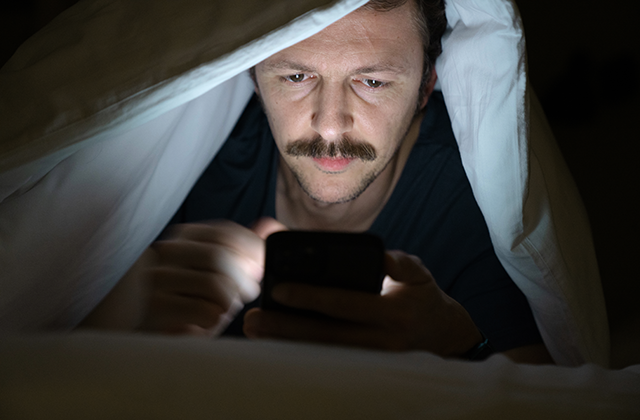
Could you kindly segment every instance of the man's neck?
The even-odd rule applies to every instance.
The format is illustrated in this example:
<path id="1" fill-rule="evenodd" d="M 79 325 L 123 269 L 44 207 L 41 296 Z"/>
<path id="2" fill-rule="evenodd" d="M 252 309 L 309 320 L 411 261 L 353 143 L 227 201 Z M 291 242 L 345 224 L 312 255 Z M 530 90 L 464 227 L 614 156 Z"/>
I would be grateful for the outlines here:
<path id="1" fill-rule="evenodd" d="M 276 194 L 276 218 L 291 229 L 310 230 L 327 230 L 360 232 L 368 230 L 384 207 L 391 195 L 398 181 L 406 163 L 412 148 L 418 137 L 423 114 L 419 114 L 413 121 L 406 137 L 396 155 L 379 175 L 360 196 L 348 202 L 336 204 L 321 203 L 308 196 L 301 187 L 286 164 L 280 159 L 278 167 Z"/>

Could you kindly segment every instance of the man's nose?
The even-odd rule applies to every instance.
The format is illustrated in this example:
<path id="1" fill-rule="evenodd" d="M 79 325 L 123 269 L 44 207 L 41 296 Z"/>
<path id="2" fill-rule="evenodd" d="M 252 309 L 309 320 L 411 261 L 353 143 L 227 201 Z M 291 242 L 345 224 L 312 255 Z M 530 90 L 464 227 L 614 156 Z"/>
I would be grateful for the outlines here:
<path id="1" fill-rule="evenodd" d="M 349 102 L 349 87 L 338 83 L 322 83 L 315 99 L 314 110 L 311 123 L 312 127 L 321 137 L 327 141 L 337 141 L 343 138 L 344 134 L 350 132 L 353 127 L 354 121 Z"/>

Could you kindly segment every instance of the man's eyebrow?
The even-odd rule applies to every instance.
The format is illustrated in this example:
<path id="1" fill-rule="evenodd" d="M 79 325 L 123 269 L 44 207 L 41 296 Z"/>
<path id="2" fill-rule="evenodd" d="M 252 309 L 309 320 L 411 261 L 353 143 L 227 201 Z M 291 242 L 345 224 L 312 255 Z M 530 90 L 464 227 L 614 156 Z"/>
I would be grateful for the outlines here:
<path id="1" fill-rule="evenodd" d="M 352 74 L 383 73 L 389 72 L 397 74 L 401 74 L 407 72 L 406 68 L 402 65 L 394 63 L 382 63 L 374 65 L 361 67 L 353 71 Z M 315 69 L 293 61 L 287 60 L 281 60 L 283 61 L 271 62 L 266 62 L 262 65 L 264 66 L 264 71 L 270 71 L 285 70 L 298 71 L 302 73 L 310 73 L 315 72 Z"/>
<path id="2" fill-rule="evenodd" d="M 264 71 L 285 70 L 290 70 L 304 72 L 314 72 L 314 69 L 292 61 L 286 60 L 281 61 L 273 62 L 264 62 L 263 67 Z"/>
<path id="3" fill-rule="evenodd" d="M 371 66 L 362 67 L 355 70 L 354 74 L 380 73 L 387 73 L 387 72 L 399 74 L 405 73 L 407 71 L 404 66 L 393 63 L 382 63 L 384 64 L 379 64 Z"/>

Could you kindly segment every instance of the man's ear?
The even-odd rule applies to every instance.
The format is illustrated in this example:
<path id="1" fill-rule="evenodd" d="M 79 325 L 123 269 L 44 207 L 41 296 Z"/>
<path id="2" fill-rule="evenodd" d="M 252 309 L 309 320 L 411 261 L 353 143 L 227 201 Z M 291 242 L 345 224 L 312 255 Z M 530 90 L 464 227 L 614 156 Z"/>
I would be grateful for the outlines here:
<path id="1" fill-rule="evenodd" d="M 423 86 L 422 99 L 420 104 L 420 108 L 422 111 L 427 104 L 428 100 L 434 89 L 436 82 L 438 78 L 437 73 L 435 66 L 432 66 L 430 77 L 427 83 Z"/>

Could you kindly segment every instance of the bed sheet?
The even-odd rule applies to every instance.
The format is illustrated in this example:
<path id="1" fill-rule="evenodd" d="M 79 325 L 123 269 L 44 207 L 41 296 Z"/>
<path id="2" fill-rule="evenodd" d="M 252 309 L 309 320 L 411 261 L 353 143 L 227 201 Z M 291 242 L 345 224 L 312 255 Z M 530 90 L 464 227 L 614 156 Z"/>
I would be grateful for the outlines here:
<path id="1" fill-rule="evenodd" d="M 390 353 L 282 342 L 155 337 L 75 334 L 64 336 L 32 336 L 14 337 L 0 343 L 0 418 L 5 420 L 50 418 L 79 419 L 208 419 L 212 418 L 237 419 L 429 419 L 433 420 L 456 419 L 491 420 L 507 418 L 520 419 L 640 419 L 640 365 L 614 372 L 591 364 L 577 368 L 517 365 L 498 354 L 483 362 L 450 361 L 427 353 Z"/>

